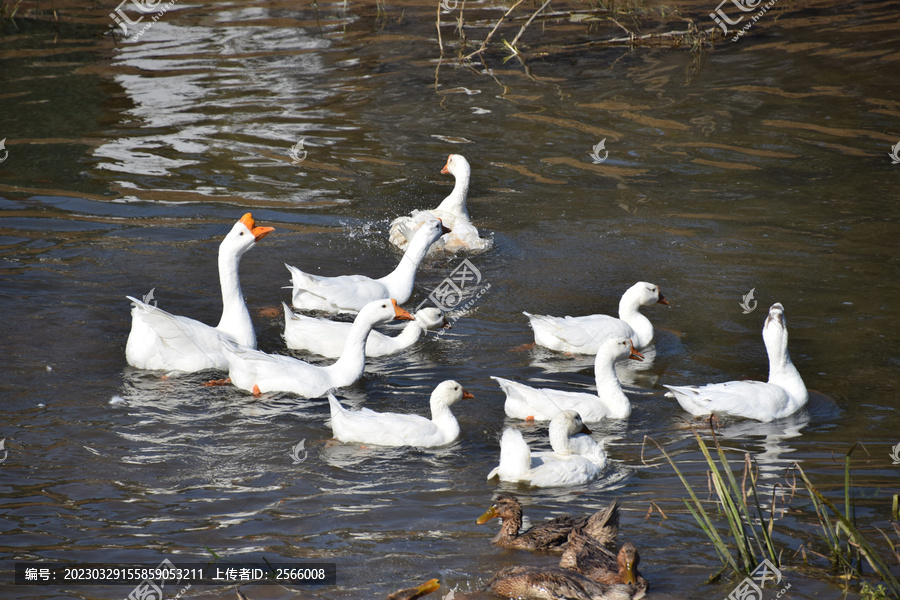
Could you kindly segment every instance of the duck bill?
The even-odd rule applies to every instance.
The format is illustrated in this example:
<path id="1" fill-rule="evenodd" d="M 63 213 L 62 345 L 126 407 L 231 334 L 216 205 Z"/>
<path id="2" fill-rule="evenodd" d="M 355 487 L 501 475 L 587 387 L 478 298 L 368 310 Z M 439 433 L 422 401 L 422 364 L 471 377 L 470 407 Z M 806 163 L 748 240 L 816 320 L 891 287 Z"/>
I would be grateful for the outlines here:
<path id="1" fill-rule="evenodd" d="M 441 173 L 442 174 L 450 174 L 449 167 L 449 163 L 450 157 L 453 155 L 448 155 L 448 160 L 446 165 L 442 168 Z"/>
<path id="2" fill-rule="evenodd" d="M 239 220 L 251 233 L 254 237 L 256 242 L 260 241 L 264 237 L 275 230 L 273 227 L 257 227 L 251 213 L 248 212 Z"/>
<path id="3" fill-rule="evenodd" d="M 426 595 L 438 590 L 440 587 L 440 583 L 438 579 L 432 579 L 414 589 L 418 590 L 419 595 Z"/>
<path id="4" fill-rule="evenodd" d="M 392 304 L 394 308 L 395 318 L 397 320 L 414 320 L 414 317 L 407 311 L 399 306 L 396 300 L 391 299 Z"/>
<path id="5" fill-rule="evenodd" d="M 624 571 L 622 575 L 623 583 L 628 584 L 636 584 L 637 580 L 633 564 L 626 564 Z"/>
<path id="6" fill-rule="evenodd" d="M 661 292 L 659 292 L 659 296 L 657 302 L 657 303 L 666 305 L 670 305 L 667 299 L 663 296 Z"/>
<path id="7" fill-rule="evenodd" d="M 494 506 L 492 506 L 476 520 L 476 524 L 480 525 L 485 523 L 490 520 L 498 516 L 498 515 Z"/>
<path id="8" fill-rule="evenodd" d="M 452 230 L 446 227 L 443 223 L 441 219 L 437 219 L 441 222 L 441 227 L 442 235 L 445 234 L 450 233 Z"/>
<path id="9" fill-rule="evenodd" d="M 578 433 L 588 434 L 588 435 L 592 434 L 592 431 L 585 425 L 583 425 L 581 431 Z"/>
<path id="10" fill-rule="evenodd" d="M 643 361 L 644 355 L 638 351 L 634 348 L 633 341 L 631 344 L 631 349 L 630 353 L 629 358 L 639 361 Z"/>
<path id="11" fill-rule="evenodd" d="M 473 394 L 465 390 L 463 390 L 463 394 L 462 398 L 464 399 L 468 398 L 470 399 L 475 397 Z"/>
<path id="12" fill-rule="evenodd" d="M 452 326 L 450 322 L 445 317 L 442 324 L 441 328 L 444 329 L 448 329 L 446 330 L 452 329 Z"/>

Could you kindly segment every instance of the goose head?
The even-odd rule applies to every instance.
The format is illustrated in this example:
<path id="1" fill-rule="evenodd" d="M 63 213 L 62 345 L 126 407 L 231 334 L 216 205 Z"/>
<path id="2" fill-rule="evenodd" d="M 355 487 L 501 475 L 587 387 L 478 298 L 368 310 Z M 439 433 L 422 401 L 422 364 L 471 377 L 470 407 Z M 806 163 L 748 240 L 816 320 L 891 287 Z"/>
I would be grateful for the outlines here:
<path id="1" fill-rule="evenodd" d="M 356 319 L 367 323 L 374 324 L 387 322 L 395 319 L 400 320 L 413 320 L 412 315 L 404 309 L 400 307 L 394 299 L 383 299 L 368 303 L 361 309 Z"/>
<path id="2" fill-rule="evenodd" d="M 265 236 L 274 231 L 274 227 L 262 227 L 256 225 L 251 213 L 246 213 L 233 227 L 225 237 L 220 245 L 220 253 L 224 252 L 229 252 L 237 256 L 241 256 Z"/>
<path id="3" fill-rule="evenodd" d="M 435 330 L 441 328 L 450 329 L 450 324 L 441 310 L 435 307 L 426 307 L 416 312 L 414 316 L 417 323 L 425 330 Z"/>
<path id="4" fill-rule="evenodd" d="M 470 174 L 471 170 L 469 163 L 462 155 L 456 154 L 450 154 L 445 165 L 440 172 L 443 174 L 451 174 L 458 178 L 463 177 L 468 178 Z"/>
<path id="5" fill-rule="evenodd" d="M 406 251 L 414 255 L 424 255 L 428 248 L 444 234 L 452 231 L 443 225 L 442 221 L 436 217 L 425 221 L 415 232 Z"/>
<path id="6" fill-rule="evenodd" d="M 430 401 L 432 406 L 439 405 L 447 407 L 464 398 L 474 398 L 474 395 L 468 392 L 457 382 L 453 380 L 446 380 L 438 385 L 432 392 Z"/>
<path id="7" fill-rule="evenodd" d="M 788 335 L 784 313 L 784 306 L 780 303 L 775 303 L 770 308 L 762 332 L 764 342 L 769 358 L 771 364 L 780 364 L 789 359 L 787 346 L 788 342 Z"/>
<path id="8" fill-rule="evenodd" d="M 659 287 L 651 283 L 642 281 L 635 284 L 623 294 L 622 303 L 628 302 L 635 308 L 642 306 L 649 306 L 656 303 L 668 305 L 669 303 L 660 291 Z"/>
<path id="9" fill-rule="evenodd" d="M 572 454 L 568 441 L 572 437 L 579 434 L 590 434 L 592 431 L 585 426 L 581 417 L 576 411 L 566 410 L 557 414 L 549 423 L 549 438 L 554 452 L 561 455 L 567 455 Z"/>
<path id="10" fill-rule="evenodd" d="M 631 359 L 639 361 L 643 361 L 643 354 L 636 350 L 631 339 L 623 337 L 618 338 L 612 338 L 604 342 L 601 346 L 597 356 L 602 358 L 610 362 L 614 362 L 625 359 Z"/>

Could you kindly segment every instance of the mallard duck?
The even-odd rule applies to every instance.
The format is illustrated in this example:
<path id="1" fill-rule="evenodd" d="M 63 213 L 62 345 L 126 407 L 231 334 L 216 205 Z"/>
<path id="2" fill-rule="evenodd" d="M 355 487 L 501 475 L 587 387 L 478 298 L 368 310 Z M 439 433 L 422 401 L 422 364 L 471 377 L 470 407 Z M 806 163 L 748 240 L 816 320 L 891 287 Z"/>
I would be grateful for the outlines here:
<path id="1" fill-rule="evenodd" d="M 440 588 L 440 582 L 436 579 L 432 579 L 416 587 L 400 590 L 391 594 L 387 598 L 387 600 L 415 600 L 427 594 L 434 592 Z"/>
<path id="2" fill-rule="evenodd" d="M 386 276 L 376 279 L 361 275 L 351 275 L 328 277 L 309 274 L 289 265 L 285 264 L 292 276 L 292 303 L 294 307 L 303 310 L 319 310 L 332 313 L 357 313 L 366 303 L 385 298 L 392 298 L 403 304 L 408 301 L 413 289 L 417 270 L 428 249 L 441 235 L 451 230 L 444 227 L 439 219 L 430 218 L 417 231 L 396 268 Z"/>
<path id="3" fill-rule="evenodd" d="M 642 350 L 652 343 L 654 333 L 652 323 L 638 310 L 645 305 L 669 304 L 656 285 L 645 282 L 638 282 L 624 293 L 619 304 L 619 319 L 603 314 L 578 317 L 556 317 L 523 313 L 528 317 L 535 336 L 535 343 L 553 350 L 577 354 L 596 354 L 604 341 L 612 337 L 623 337 L 631 339 L 637 349 Z"/>
<path id="4" fill-rule="evenodd" d="M 714 413 L 747 418 L 767 422 L 794 414 L 807 403 L 808 393 L 802 378 L 790 358 L 788 351 L 788 338 L 783 305 L 777 302 L 770 309 L 763 328 L 762 334 L 769 361 L 769 376 L 767 382 L 755 381 L 734 381 L 698 386 L 664 386 L 670 390 L 667 396 L 674 397 L 684 410 L 696 416 L 703 416 Z"/>
<path id="5" fill-rule="evenodd" d="M 328 320 L 294 313 L 287 304 L 283 303 L 285 319 L 284 337 L 287 347 L 294 350 L 302 350 L 330 358 L 337 358 L 342 354 L 347 338 L 352 328 L 351 323 Z M 413 314 L 414 320 L 408 323 L 397 336 L 388 336 L 375 330 L 371 331 L 366 341 L 365 350 L 367 358 L 379 357 L 397 353 L 411 346 L 422 337 L 426 331 L 450 326 L 442 311 L 435 307 L 425 307 Z"/>
<path id="6" fill-rule="evenodd" d="M 646 579 L 639 573 L 638 566 L 641 557 L 633 543 L 627 541 L 615 555 L 583 528 L 576 528 L 571 532 L 559 566 L 576 571 L 592 580 L 607 584 L 633 584 L 639 589 L 646 591 L 649 585 Z"/>
<path id="7" fill-rule="evenodd" d="M 490 592 L 508 598 L 515 598 L 519 600 L 636 600 L 644 596 L 644 591 L 631 584 L 603 584 L 588 578 L 575 571 L 558 567 L 539 567 L 513 566 L 503 569 L 490 580 L 486 587 Z"/>
<path id="8" fill-rule="evenodd" d="M 514 495 L 507 493 L 501 493 L 487 511 L 476 520 L 476 524 L 483 524 L 496 517 L 500 519 L 502 523 L 500 530 L 491 542 L 502 548 L 519 549 L 533 551 L 561 552 L 566 546 L 569 535 L 575 528 L 583 528 L 588 531 L 603 543 L 611 543 L 615 541 L 618 529 L 618 502 L 614 501 L 605 509 L 588 516 L 573 517 L 569 515 L 558 516 L 544 523 L 536 525 L 525 531 L 520 533 L 523 519 L 522 505 Z"/>
<path id="9" fill-rule="evenodd" d="M 437 447 L 451 443 L 458 437 L 460 431 L 458 423 L 450 410 L 451 406 L 461 399 L 475 397 L 454 380 L 447 380 L 437 385 L 430 397 L 431 419 L 418 415 L 376 412 L 366 408 L 354 411 L 346 410 L 332 394 L 328 395 L 331 413 L 331 425 L 335 438 L 343 442 L 353 442 L 389 446 Z"/>
<path id="10" fill-rule="evenodd" d="M 575 410 L 586 421 L 593 422 L 608 418 L 625 419 L 631 415 L 631 405 L 621 386 L 615 371 L 615 361 L 628 358 L 642 361 L 643 355 L 635 349 L 631 340 L 627 338 L 613 338 L 604 341 L 598 350 L 595 362 L 595 371 L 596 393 L 571 392 L 546 388 L 537 388 L 498 377 L 492 377 L 502 388 L 506 396 L 504 408 L 507 415 L 514 418 L 543 421 L 551 420 L 560 410 Z"/>
<path id="11" fill-rule="evenodd" d="M 239 278 L 240 258 L 260 240 L 275 229 L 271 227 L 257 227 L 251 213 L 246 213 L 232 228 L 220 244 L 218 254 L 218 266 L 223 305 L 222 316 L 217 326 L 213 327 L 186 317 L 173 315 L 146 302 L 127 296 L 132 304 L 132 324 L 125 350 L 127 363 L 141 369 L 192 372 L 208 369 L 227 369 L 227 363 L 221 347 L 222 340 L 230 340 L 247 347 L 256 348 L 256 338 L 252 322 L 242 294 Z"/>
<path id="12" fill-rule="evenodd" d="M 462 155 L 450 154 L 441 174 L 452 174 L 455 178 L 454 190 L 434 210 L 414 210 L 410 216 L 397 217 L 390 225 L 390 242 L 404 250 L 415 233 L 427 219 L 436 217 L 441 219 L 451 232 L 434 243 L 429 249 L 429 253 L 445 252 L 452 253 L 462 250 L 481 252 L 491 247 L 491 239 L 480 237 L 477 228 L 471 223 L 466 205 L 466 201 L 471 172 L 469 163 Z"/>
<path id="13" fill-rule="evenodd" d="M 600 475 L 607 465 L 607 457 L 602 445 L 588 436 L 590 432 L 576 411 L 567 410 L 561 412 L 549 422 L 549 437 L 552 450 L 532 453 L 519 430 L 511 428 L 505 429 L 501 437 L 500 448 L 500 464 L 489 473 L 488 480 L 498 476 L 501 481 L 525 483 L 537 487 L 546 487 L 580 485 L 591 481 Z"/>
<path id="14" fill-rule="evenodd" d="M 229 368 L 229 378 L 235 386 L 256 394 L 274 391 L 289 392 L 308 398 L 322 397 L 328 390 L 349 385 L 361 377 L 365 369 L 365 342 L 373 326 L 394 319 L 411 320 L 412 316 L 405 310 L 399 307 L 395 300 L 385 299 L 366 304 L 356 317 L 342 356 L 333 364 L 326 366 L 313 365 L 289 356 L 275 355 L 239 346 L 230 341 L 222 342 Z"/>

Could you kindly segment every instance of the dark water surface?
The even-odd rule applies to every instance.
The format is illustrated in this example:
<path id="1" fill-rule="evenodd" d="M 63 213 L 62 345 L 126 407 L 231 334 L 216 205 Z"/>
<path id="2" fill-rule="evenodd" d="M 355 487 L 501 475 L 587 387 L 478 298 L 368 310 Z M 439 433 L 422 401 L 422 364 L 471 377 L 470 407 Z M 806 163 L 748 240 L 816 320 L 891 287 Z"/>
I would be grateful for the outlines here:
<path id="1" fill-rule="evenodd" d="M 792 357 L 813 395 L 806 410 L 771 425 L 734 421 L 723 433 L 735 465 L 751 452 L 770 486 L 794 460 L 835 499 L 842 499 L 843 455 L 859 440 L 853 461 L 857 519 L 880 549 L 900 471 L 888 454 L 900 440 L 899 368 L 898 166 L 887 155 L 900 138 L 898 2 L 780 7 L 762 17 L 745 39 L 693 55 L 684 48 L 600 48 L 503 63 L 499 53 L 464 68 L 455 62 L 453 15 L 444 16 L 445 61 L 439 63 L 433 4 L 294 4 L 263 0 L 200 5 L 177 2 L 135 42 L 102 36 L 114 6 L 39 6 L 43 19 L 29 18 L 28 2 L 0 39 L 0 132 L 9 154 L 0 167 L 0 358 L 4 410 L 0 433 L 8 455 L 0 467 L 1 567 L 23 560 L 117 563 L 193 563 L 211 560 L 336 561 L 338 587 L 245 586 L 250 598 L 378 598 L 414 582 L 438 576 L 446 589 L 475 590 L 503 565 L 553 562 L 545 557 L 498 551 L 488 543 L 496 528 L 473 523 L 500 488 L 519 493 L 532 520 L 596 510 L 617 497 L 623 505 L 621 536 L 640 547 L 653 598 L 727 597 L 736 581 L 705 585 L 719 559 L 683 504 L 684 488 L 645 434 L 666 447 L 705 498 L 705 464 L 675 402 L 664 397 L 662 385 L 767 377 L 760 330 L 770 303 L 785 304 Z M 465 154 L 474 169 L 468 204 L 472 219 L 495 240 L 489 252 L 469 258 L 490 287 L 443 337 L 431 335 L 408 353 L 370 362 L 364 379 L 339 394 L 349 405 L 424 414 L 432 387 L 453 377 L 477 396 L 456 406 L 463 434 L 448 448 L 387 449 L 330 443 L 327 403 L 271 393 L 258 399 L 232 387 L 201 387 L 215 372 L 168 379 L 127 367 L 123 351 L 130 325 L 128 296 L 151 290 L 164 309 L 215 324 L 221 309 L 215 259 L 219 240 L 245 211 L 277 230 L 243 258 L 240 277 L 263 351 L 282 352 L 280 301 L 289 299 L 284 261 L 315 273 L 385 275 L 400 256 L 387 241 L 387 225 L 394 216 L 437 205 L 453 183 L 439 172 L 449 152 Z M 615 311 L 620 294 L 639 279 L 658 284 L 672 305 L 645 310 L 657 328 L 656 361 L 626 388 L 634 408 L 630 420 L 593 426 L 615 463 L 606 479 L 578 488 L 536 491 L 485 481 L 498 459 L 504 400 L 491 375 L 575 390 L 593 388 L 592 361 L 519 348 L 533 339 L 522 311 L 560 315 Z M 821 551 L 809 498 L 800 490 L 775 528 L 793 598 L 838 598 L 842 591 L 826 572 L 802 568 L 799 546 Z M 129 587 L 13 586 L 7 576 L 0 586 L 4 598 L 123 598 Z M 410 307 L 415 307 L 464 257 L 429 259 L 421 268 Z M 585 26 L 572 24 L 524 38 L 535 45 L 585 36 Z M 235 598 L 227 587 L 195 586 L 185 598 Z M 498 18 L 503 8 L 474 3 L 470 22 Z M 683 7 L 708 27 L 712 1 Z M 753 287 L 759 308 L 745 315 L 738 302 Z M 594 165 L 588 153 L 604 138 L 608 160 Z M 292 465 L 291 449 L 305 439 L 308 460 Z M 293 165 L 289 150 L 302 139 L 306 159 Z M 545 430 L 534 427 L 525 437 L 542 444 Z M 471 28 L 469 39 L 483 40 L 486 28 Z"/>

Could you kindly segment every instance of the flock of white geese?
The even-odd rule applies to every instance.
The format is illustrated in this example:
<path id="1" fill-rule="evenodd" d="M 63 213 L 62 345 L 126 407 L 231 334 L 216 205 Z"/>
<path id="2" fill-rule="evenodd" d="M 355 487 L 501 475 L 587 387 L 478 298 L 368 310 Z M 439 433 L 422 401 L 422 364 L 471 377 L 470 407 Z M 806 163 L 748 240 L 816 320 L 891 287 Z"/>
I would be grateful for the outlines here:
<path id="1" fill-rule="evenodd" d="M 362 275 L 318 276 L 286 264 L 291 276 L 293 309 L 284 304 L 286 346 L 338 359 L 328 366 L 314 365 L 289 356 L 257 351 L 255 331 L 241 289 L 238 270 L 241 257 L 274 229 L 257 225 L 249 212 L 241 218 L 221 242 L 217 258 L 223 305 L 222 317 L 215 327 L 171 313 L 132 297 L 132 325 L 126 347 L 127 363 L 141 369 L 188 373 L 209 369 L 225 370 L 232 385 L 252 393 L 286 392 L 309 398 L 328 396 L 334 437 L 340 441 L 390 446 L 434 447 L 452 443 L 459 434 L 459 426 L 450 409 L 454 403 L 471 395 L 455 380 L 441 382 L 430 397 L 431 419 L 416 415 L 377 412 L 369 409 L 346 410 L 331 391 L 352 384 L 364 374 L 366 358 L 405 351 L 429 331 L 447 325 L 444 316 L 438 308 L 424 308 L 414 316 L 401 307 L 412 295 L 417 268 L 428 253 L 484 252 L 491 248 L 491 240 L 480 236 L 465 207 L 471 169 L 463 156 L 451 153 L 442 172 L 455 176 L 454 190 L 433 210 L 415 211 L 390 223 L 390 241 L 404 252 L 395 269 L 379 278 Z M 488 477 L 540 487 L 579 485 L 601 476 L 608 462 L 602 443 L 593 439 L 584 422 L 628 418 L 632 409 L 613 368 L 617 361 L 643 360 L 642 352 L 653 344 L 654 328 L 640 308 L 667 302 L 656 285 L 639 281 L 622 295 L 618 318 L 606 315 L 553 317 L 527 313 L 537 344 L 559 352 L 595 355 L 596 394 L 533 387 L 494 376 L 506 396 L 505 411 L 510 418 L 549 422 L 550 451 L 532 452 L 517 428 L 507 427 L 501 435 L 499 464 Z M 717 413 L 765 421 L 786 417 L 800 409 L 808 398 L 802 378 L 790 360 L 783 306 L 778 302 L 770 308 L 762 331 L 769 362 L 769 381 L 733 381 L 697 386 L 665 386 L 685 411 L 697 416 Z M 393 319 L 410 321 L 398 336 L 390 337 L 372 329 Z M 302 311 L 355 314 L 352 324 L 304 315 Z"/>

